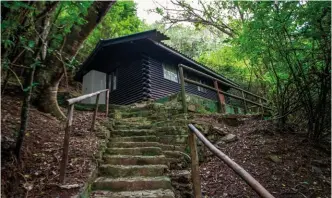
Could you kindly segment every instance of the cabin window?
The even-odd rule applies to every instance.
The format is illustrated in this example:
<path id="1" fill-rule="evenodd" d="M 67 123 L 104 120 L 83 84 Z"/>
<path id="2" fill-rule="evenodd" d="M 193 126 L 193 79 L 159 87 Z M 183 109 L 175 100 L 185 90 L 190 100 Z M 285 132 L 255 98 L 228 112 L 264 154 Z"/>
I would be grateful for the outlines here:
<path id="1" fill-rule="evenodd" d="M 115 71 L 109 74 L 109 87 L 110 91 L 113 91 L 117 89 L 117 72 L 115 69 Z"/>
<path id="2" fill-rule="evenodd" d="M 207 89 L 203 87 L 199 86 L 197 86 L 198 90 L 199 91 L 205 93 L 207 93 Z M 200 82 L 202 84 L 207 85 L 206 81 L 202 80 L 197 81 Z"/>
<path id="3" fill-rule="evenodd" d="M 163 64 L 163 66 L 164 78 L 178 83 L 178 76 L 177 67 L 172 65 L 167 64 Z"/>

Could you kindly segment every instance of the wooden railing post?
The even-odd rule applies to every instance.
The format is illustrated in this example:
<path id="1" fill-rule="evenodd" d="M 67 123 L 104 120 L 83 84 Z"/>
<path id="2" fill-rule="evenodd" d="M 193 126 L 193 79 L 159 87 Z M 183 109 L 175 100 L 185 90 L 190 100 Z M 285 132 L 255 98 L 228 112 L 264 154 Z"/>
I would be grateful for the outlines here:
<path id="1" fill-rule="evenodd" d="M 95 131 L 94 130 L 94 127 L 97 114 L 98 110 L 99 96 L 101 95 L 99 94 L 96 96 L 95 109 L 93 116 L 91 128 L 91 132 Z"/>
<path id="2" fill-rule="evenodd" d="M 71 130 L 72 123 L 73 117 L 74 104 L 71 104 L 68 108 L 67 119 L 65 131 L 64 141 L 63 148 L 62 160 L 60 168 L 60 183 L 64 183 L 65 177 L 66 167 L 68 159 L 69 145 L 69 138 Z"/>
<path id="3" fill-rule="evenodd" d="M 179 67 L 180 78 L 181 86 L 181 97 L 183 109 L 184 113 L 187 113 L 187 107 L 186 100 L 185 91 L 185 87 L 184 76 L 183 69 L 180 65 Z"/>
<path id="4" fill-rule="evenodd" d="M 106 116 L 107 117 L 108 117 L 109 109 L 109 88 L 106 92 L 106 102 L 105 100 L 106 106 L 106 114 L 105 112 Z"/>
<path id="5" fill-rule="evenodd" d="M 189 136 L 188 137 L 190 150 L 191 158 L 191 176 L 193 184 L 194 193 L 194 197 L 197 198 L 201 198 L 201 184 L 200 179 L 199 162 L 197 150 L 196 138 L 193 132 L 189 132 Z"/>
<path id="6" fill-rule="evenodd" d="M 248 111 L 246 102 L 245 97 L 245 95 L 243 91 L 241 90 L 242 95 L 244 104 L 244 112 L 246 115 Z"/>
<path id="7" fill-rule="evenodd" d="M 217 91 L 218 98 L 219 100 L 220 108 L 220 112 L 222 113 L 226 113 L 225 100 L 224 95 L 219 92 L 219 90 L 218 81 L 214 80 L 214 87 Z"/>
<path id="8" fill-rule="evenodd" d="M 270 193 L 256 180 L 247 172 L 240 166 L 225 154 L 217 148 L 207 139 L 204 136 L 194 125 L 190 124 L 188 125 L 192 135 L 196 135 L 201 142 L 215 155 L 220 159 L 245 181 L 246 182 L 248 183 L 251 188 L 257 192 L 260 197 L 267 198 L 274 198 L 274 196 Z M 196 198 L 196 193 L 195 196 Z"/>

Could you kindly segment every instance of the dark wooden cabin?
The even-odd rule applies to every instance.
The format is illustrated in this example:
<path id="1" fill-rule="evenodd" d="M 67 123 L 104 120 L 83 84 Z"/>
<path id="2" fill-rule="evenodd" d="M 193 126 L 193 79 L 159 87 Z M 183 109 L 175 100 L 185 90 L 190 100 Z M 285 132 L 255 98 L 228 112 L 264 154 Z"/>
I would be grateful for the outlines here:
<path id="1" fill-rule="evenodd" d="M 128 104 L 144 100 L 161 98 L 179 92 L 180 88 L 178 68 L 178 64 L 183 64 L 205 73 L 227 83 L 237 86 L 237 84 L 227 79 L 223 76 L 215 72 L 203 65 L 189 58 L 178 51 L 160 42 L 170 38 L 154 29 L 149 31 L 143 32 L 113 39 L 101 40 L 86 61 L 82 65 L 75 77 L 76 80 L 82 82 L 85 75 L 93 70 L 101 72 L 105 74 L 105 88 L 110 88 L 110 103 L 115 104 Z M 210 90 L 193 84 L 186 84 L 186 92 L 217 101 L 218 100 L 216 92 Z M 185 71 L 184 73 L 185 77 L 208 85 L 213 86 L 213 82 L 210 80 Z M 218 85 L 222 90 L 226 91 L 230 88 L 222 85 Z"/>

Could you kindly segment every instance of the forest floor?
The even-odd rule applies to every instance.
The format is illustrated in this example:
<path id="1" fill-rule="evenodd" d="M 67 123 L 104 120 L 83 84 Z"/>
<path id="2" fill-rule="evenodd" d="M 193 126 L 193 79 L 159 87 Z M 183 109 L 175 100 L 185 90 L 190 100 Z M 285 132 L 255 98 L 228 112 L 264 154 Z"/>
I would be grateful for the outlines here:
<path id="1" fill-rule="evenodd" d="M 22 166 L 17 166 L 15 159 L 8 151 L 14 146 L 16 134 L 19 128 L 20 118 L 21 99 L 18 93 L 9 90 L 1 99 L 1 158 L 1 191 L 2 197 L 69 197 L 76 194 L 87 179 L 97 163 L 94 157 L 98 149 L 98 138 L 89 131 L 92 116 L 92 112 L 74 110 L 73 130 L 70 140 L 71 149 L 69 155 L 66 183 L 73 185 L 71 189 L 67 189 L 59 184 L 59 167 L 61 159 L 64 130 L 64 124 L 47 114 L 43 113 L 32 107 L 26 136 L 22 151 Z M 321 197 L 319 198 L 330 197 L 331 191 L 331 154 L 317 147 L 305 139 L 305 134 L 291 127 L 280 131 L 269 121 L 251 120 L 242 120 L 238 126 L 227 126 L 227 130 L 239 138 L 235 141 L 218 145 L 219 149 L 226 154 L 245 169 L 276 197 Z M 209 197 L 217 198 L 222 197 L 258 197 L 256 193 L 223 162 L 206 151 L 208 158 L 200 165 L 202 188 L 203 194 Z M 212 123 L 218 122 L 215 118 L 207 116 L 201 116 L 199 120 Z M 103 113 L 99 113 L 98 120 L 104 119 Z"/>
<path id="2" fill-rule="evenodd" d="M 70 186 L 64 186 L 59 184 L 59 168 L 61 159 L 64 134 L 64 124 L 48 114 L 42 113 L 35 108 L 31 107 L 27 131 L 22 149 L 22 162 L 20 166 L 17 165 L 15 158 L 9 151 L 15 146 L 16 135 L 19 129 L 20 124 L 21 96 L 12 90 L 6 90 L 7 93 L 1 97 L 1 159 L 1 191 L 2 197 L 69 197 L 76 194 L 86 181 L 96 164 L 94 157 L 98 149 L 98 139 L 95 134 L 90 132 L 92 116 L 93 112 L 82 111 L 74 110 L 73 128 L 70 138 L 70 149 L 69 153 L 66 180 L 65 184 Z M 97 117 L 97 121 L 105 118 L 104 113 L 99 113 Z M 62 109 L 64 113 L 67 109 Z"/>
<path id="3" fill-rule="evenodd" d="M 260 120 L 244 120 L 236 127 L 227 126 L 227 131 L 237 136 L 237 140 L 229 143 L 217 144 L 220 150 L 227 155 L 246 170 L 268 190 L 276 197 L 285 198 L 291 197 L 305 198 L 314 197 L 316 198 L 331 197 L 331 158 L 330 151 L 323 150 L 307 140 L 301 130 L 296 130 L 295 127 L 287 127 L 283 130 L 278 130 L 272 122 Z M 202 191 L 204 195 L 215 198 L 224 197 L 258 197 L 258 195 L 236 174 L 224 163 L 218 158 L 211 155 L 211 151 L 205 151 L 208 157 L 200 166 L 202 187 Z M 208 117 L 200 117 L 200 120 L 216 123 L 219 121 Z"/>

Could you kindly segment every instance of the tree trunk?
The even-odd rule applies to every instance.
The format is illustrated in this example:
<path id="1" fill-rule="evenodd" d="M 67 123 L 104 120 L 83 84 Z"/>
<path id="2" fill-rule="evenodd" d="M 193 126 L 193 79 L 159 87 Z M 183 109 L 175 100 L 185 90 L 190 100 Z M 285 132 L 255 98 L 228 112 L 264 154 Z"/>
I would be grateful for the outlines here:
<path id="1" fill-rule="evenodd" d="M 46 58 L 45 62 L 48 67 L 48 70 L 44 69 L 37 74 L 37 82 L 41 83 L 41 86 L 38 87 L 38 101 L 37 106 L 43 111 L 51 114 L 59 119 L 64 119 L 65 115 L 61 111 L 58 105 L 57 100 L 57 96 L 58 86 L 62 77 L 63 77 L 65 67 L 64 62 L 70 63 L 72 59 L 77 53 L 80 47 L 85 40 L 94 29 L 98 25 L 115 1 L 94 1 L 90 8 L 89 7 L 88 13 L 85 19 L 87 22 L 86 24 L 79 26 L 73 26 L 70 33 L 65 37 L 65 41 L 62 51 L 63 56 L 62 61 L 58 59 L 55 55 L 50 56 Z M 50 71 L 49 67 L 53 67 Z"/>

